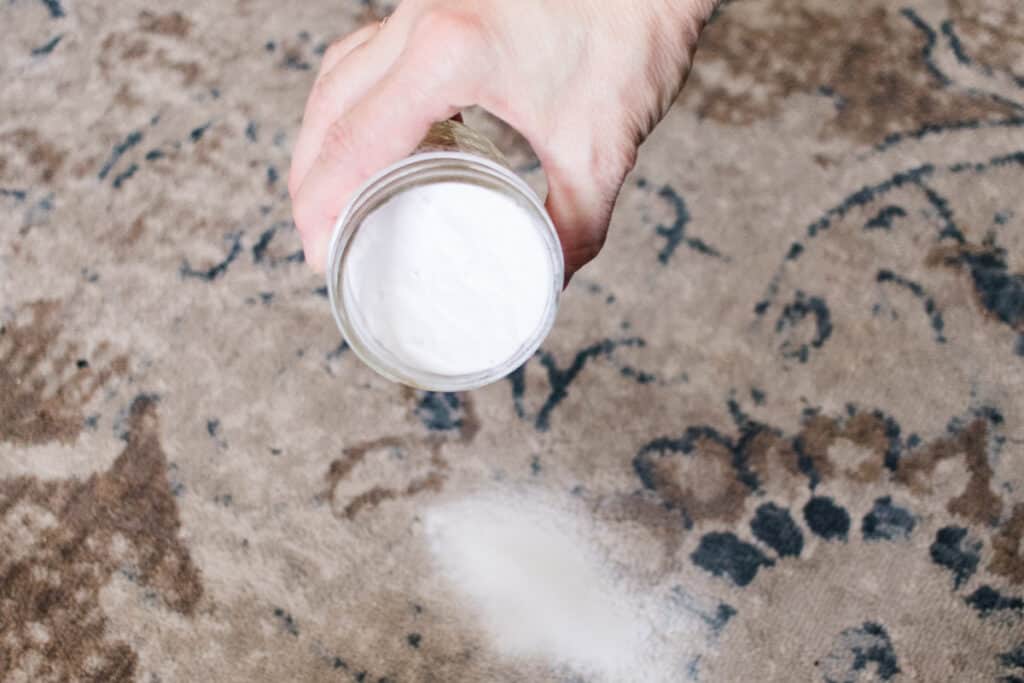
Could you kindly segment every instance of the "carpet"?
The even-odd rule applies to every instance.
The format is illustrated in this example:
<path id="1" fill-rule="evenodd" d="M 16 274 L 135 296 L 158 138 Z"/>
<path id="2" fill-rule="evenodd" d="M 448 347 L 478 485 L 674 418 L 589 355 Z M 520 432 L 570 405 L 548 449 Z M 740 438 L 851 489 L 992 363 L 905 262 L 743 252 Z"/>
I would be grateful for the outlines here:
<path id="1" fill-rule="evenodd" d="M 385 7 L 363 2 L 13 0 L 0 4 L 0 315 L 0 679 L 7 681 L 681 681 L 1023 681 L 1024 658 L 1024 7 L 1010 0 L 909 0 L 905 3 L 743 0 L 724 3 L 705 33 L 690 84 L 642 152 L 619 201 L 607 248 L 568 288 L 555 331 L 535 357 L 505 381 L 464 396 L 416 392 L 386 382 L 361 365 L 338 337 L 321 282 L 304 266 L 283 181 L 305 97 L 325 46 Z M 478 111 L 467 119 L 494 139 L 531 184 L 543 178 L 523 141 Z"/>

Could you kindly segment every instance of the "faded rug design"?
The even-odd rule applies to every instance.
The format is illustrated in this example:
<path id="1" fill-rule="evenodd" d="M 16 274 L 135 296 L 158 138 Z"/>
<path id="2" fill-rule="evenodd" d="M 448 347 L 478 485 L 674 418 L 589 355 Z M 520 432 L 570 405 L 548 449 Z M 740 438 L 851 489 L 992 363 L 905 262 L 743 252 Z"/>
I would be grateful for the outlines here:
<path id="1" fill-rule="evenodd" d="M 285 187 L 289 153 L 319 58 L 331 41 L 389 9 L 371 2 L 13 0 L 0 4 L 0 517 L 0 681 L 338 681 L 343 683 L 660 681 L 1021 682 L 1024 670 L 1024 5 L 1010 0 L 909 0 L 905 3 L 750 0 L 725 1 L 704 35 L 689 86 L 641 154 L 621 197 L 606 250 L 568 288 L 555 331 L 535 357 L 507 380 L 467 396 L 414 392 L 376 377 L 341 343 L 320 281 L 304 266 Z M 466 118 L 494 139 L 531 184 L 543 177 L 524 142 L 478 111 Z"/>

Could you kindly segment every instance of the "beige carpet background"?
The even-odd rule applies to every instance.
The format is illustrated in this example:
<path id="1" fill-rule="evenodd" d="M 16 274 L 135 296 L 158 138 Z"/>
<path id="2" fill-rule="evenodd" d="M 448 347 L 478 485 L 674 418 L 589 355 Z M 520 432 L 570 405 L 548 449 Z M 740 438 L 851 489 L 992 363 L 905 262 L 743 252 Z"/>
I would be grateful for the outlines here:
<path id="1" fill-rule="evenodd" d="M 536 358 L 508 380 L 469 395 L 443 396 L 405 390 L 373 375 L 341 344 L 320 283 L 302 264 L 283 179 L 304 100 L 324 46 L 384 8 L 357 2 L 11 0 L 0 5 L 0 459 L 0 679 L 7 681 L 602 681 L 552 657 L 508 657 L 439 566 L 423 523 L 438 506 L 479 498 L 537 500 L 578 522 L 612 577 L 682 629 L 666 633 L 659 654 L 686 681 L 1022 681 L 1024 676 L 1024 10 L 1016 1 L 918 0 L 893 3 L 768 0 L 729 1 L 708 29 L 687 91 L 645 148 L 622 196 L 607 249 L 566 292 L 556 330 Z M 492 121 L 474 116 L 532 183 L 543 181 L 526 148 Z M 630 679 L 652 680 L 641 662 Z"/>

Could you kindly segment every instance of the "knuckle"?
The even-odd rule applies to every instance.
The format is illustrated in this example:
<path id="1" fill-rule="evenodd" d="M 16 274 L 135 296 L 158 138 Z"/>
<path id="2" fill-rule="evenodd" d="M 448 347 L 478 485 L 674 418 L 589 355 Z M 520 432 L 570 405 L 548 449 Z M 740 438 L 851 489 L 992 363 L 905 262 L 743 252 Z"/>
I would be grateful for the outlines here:
<path id="1" fill-rule="evenodd" d="M 426 38 L 437 44 L 445 44 L 449 42 L 457 46 L 463 45 L 482 34 L 484 29 L 483 21 L 480 16 L 470 11 L 445 6 L 433 8 L 425 11 L 419 19 L 413 35 L 417 38 Z"/>
<path id="2" fill-rule="evenodd" d="M 307 116 L 310 114 L 316 115 L 321 114 L 329 110 L 330 92 L 330 85 L 331 79 L 330 74 L 325 74 L 314 82 L 309 95 L 307 109 Z"/>
<path id="3" fill-rule="evenodd" d="M 340 60 L 345 54 L 348 48 L 348 40 L 342 39 L 334 42 L 328 46 L 324 53 L 322 61 L 326 64 L 333 64 Z"/>
<path id="4" fill-rule="evenodd" d="M 297 193 L 293 199 L 292 204 L 292 217 L 297 231 L 303 239 L 310 233 L 312 226 L 311 215 L 307 206 L 308 202 L 304 200 L 301 193 Z"/>
<path id="5" fill-rule="evenodd" d="M 308 166 L 305 168 L 300 167 L 293 158 L 288 176 L 287 185 L 289 195 L 293 202 L 299 197 L 302 186 L 305 180 L 305 173 L 309 172 Z"/>
<path id="6" fill-rule="evenodd" d="M 482 17 L 470 11 L 448 7 L 429 9 L 419 19 L 412 32 L 410 42 L 421 64 L 429 65 L 431 75 L 442 82 L 463 76 L 466 68 L 477 63 L 488 54 L 488 30 Z"/>
<path id="7" fill-rule="evenodd" d="M 295 205 L 293 208 L 293 221 L 301 241 L 305 244 L 312 231 L 312 228 L 304 213 L 301 206 Z"/>
<path id="8" fill-rule="evenodd" d="M 324 161 L 332 164 L 347 163 L 354 163 L 357 159 L 355 154 L 356 148 L 356 139 L 353 130 L 345 119 L 339 119 L 330 124 L 325 133 L 320 152 L 320 158 Z"/>

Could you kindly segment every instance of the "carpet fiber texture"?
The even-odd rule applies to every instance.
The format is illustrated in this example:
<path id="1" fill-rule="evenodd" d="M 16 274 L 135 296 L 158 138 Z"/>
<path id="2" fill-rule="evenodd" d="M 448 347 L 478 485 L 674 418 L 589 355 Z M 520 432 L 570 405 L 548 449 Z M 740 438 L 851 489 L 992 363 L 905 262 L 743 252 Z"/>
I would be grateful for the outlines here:
<path id="1" fill-rule="evenodd" d="M 467 395 L 441 395 L 403 389 L 374 375 L 340 342 L 321 282 L 304 266 L 284 184 L 303 104 L 325 45 L 387 7 L 360 2 L 10 0 L 0 3 L 0 462 L 0 678 L 4 681 L 340 681 L 346 683 L 660 681 L 1024 681 L 1024 7 L 1016 0 L 864 0 L 735 0 L 724 5 L 707 29 L 688 88 L 646 146 L 620 198 L 607 248 L 568 288 L 556 329 L 536 356 L 506 381 Z M 543 181 L 526 145 L 493 120 L 474 112 L 467 120 L 492 137 L 531 184 Z"/>

